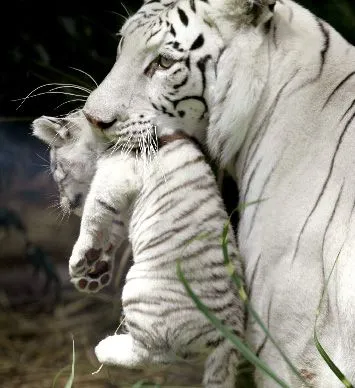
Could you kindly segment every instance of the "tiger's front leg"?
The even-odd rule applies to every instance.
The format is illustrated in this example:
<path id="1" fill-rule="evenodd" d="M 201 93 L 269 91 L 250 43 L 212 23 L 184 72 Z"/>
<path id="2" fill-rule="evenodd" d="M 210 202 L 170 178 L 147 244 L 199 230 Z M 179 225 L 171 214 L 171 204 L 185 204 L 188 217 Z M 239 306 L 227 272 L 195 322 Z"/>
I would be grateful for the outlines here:
<path id="1" fill-rule="evenodd" d="M 112 278 L 115 253 L 125 238 L 127 228 L 124 215 L 137 190 L 138 182 L 135 171 L 135 158 L 119 154 L 100 160 L 84 208 L 81 224 L 79 237 L 74 247 L 69 263 L 69 269 L 71 280 L 80 291 L 87 292 L 97 292 L 110 283 Z"/>

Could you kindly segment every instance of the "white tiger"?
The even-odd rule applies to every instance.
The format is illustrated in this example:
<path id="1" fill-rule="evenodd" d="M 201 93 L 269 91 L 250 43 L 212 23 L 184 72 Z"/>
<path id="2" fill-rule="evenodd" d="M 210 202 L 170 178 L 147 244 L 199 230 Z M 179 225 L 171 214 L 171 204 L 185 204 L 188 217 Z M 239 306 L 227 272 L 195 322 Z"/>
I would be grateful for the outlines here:
<path id="1" fill-rule="evenodd" d="M 278 341 L 304 377 L 315 387 L 335 387 L 342 386 L 316 350 L 313 338 L 314 320 L 325 282 L 337 258 L 337 263 L 326 294 L 327 298 L 319 323 L 320 339 L 334 361 L 354 385 L 355 377 L 355 289 L 352 275 L 355 269 L 355 227 L 353 214 L 355 199 L 355 154 L 352 149 L 355 142 L 355 49 L 330 26 L 293 1 L 237 0 L 149 0 L 126 23 L 121 32 L 123 37 L 116 62 L 107 77 L 89 97 L 83 110 L 87 118 L 96 127 L 113 132 L 127 140 L 141 123 L 149 121 L 157 126 L 159 136 L 184 127 L 200 139 L 206 134 L 208 149 L 222 166 L 227 166 L 238 182 L 242 202 L 259 201 L 241 214 L 238 237 L 241 253 L 246 262 L 246 278 L 252 302 Z M 247 336 L 260 356 L 292 387 L 298 387 L 300 383 L 262 331 L 249 318 Z M 274 383 L 263 375 L 257 374 L 259 387 L 271 387 Z"/>
<path id="2" fill-rule="evenodd" d="M 102 152 L 84 206 L 79 237 L 75 245 L 69 262 L 70 274 L 78 289 L 93 292 L 107 285 L 109 277 L 107 265 L 102 264 L 112 262 L 112 252 L 117 250 L 112 238 L 112 224 L 119 214 L 125 214 L 122 219 L 129 219 L 129 239 L 132 245 L 134 263 L 128 273 L 122 295 L 122 304 L 128 333 L 108 337 L 100 342 L 95 350 L 100 363 L 134 367 L 148 363 L 166 363 L 192 354 L 209 353 L 205 366 L 204 385 L 209 388 L 234 388 L 236 367 L 239 359 L 236 349 L 203 315 L 196 307 L 177 277 L 176 264 L 180 258 L 186 278 L 197 295 L 215 314 L 239 336 L 243 336 L 244 308 L 225 266 L 221 243 L 222 230 L 228 219 L 213 173 L 199 147 L 185 135 L 177 133 L 160 139 L 161 147 L 151 162 L 133 152 Z M 238 274 L 242 276 L 241 264 L 237 259 L 237 251 L 231 227 L 229 233 L 228 252 L 236 267 Z M 85 148 L 93 149 L 94 144 L 90 144 L 84 126 L 81 130 L 78 145 L 72 144 L 83 156 Z M 35 134 L 43 140 L 43 121 L 49 118 L 41 118 L 34 122 Z M 53 133 L 61 131 L 53 120 L 45 122 L 45 128 L 53 126 Z M 83 157 L 82 162 L 92 162 Z M 69 169 L 66 174 L 71 175 L 73 171 Z M 70 183 L 75 187 L 75 178 Z M 81 125 L 74 122 L 72 127 Z"/>

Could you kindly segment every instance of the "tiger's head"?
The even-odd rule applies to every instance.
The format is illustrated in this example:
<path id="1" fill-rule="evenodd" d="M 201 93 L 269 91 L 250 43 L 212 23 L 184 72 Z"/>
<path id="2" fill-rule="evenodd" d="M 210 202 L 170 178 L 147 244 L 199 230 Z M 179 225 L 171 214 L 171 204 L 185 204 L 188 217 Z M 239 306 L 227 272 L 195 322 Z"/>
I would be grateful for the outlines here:
<path id="1" fill-rule="evenodd" d="M 98 157 L 106 145 L 101 138 L 96 132 L 92 131 L 81 111 L 78 111 L 63 118 L 59 118 L 43 116 L 35 120 L 32 125 L 33 129 L 33 135 L 35 136 L 50 146 L 50 166 L 53 177 L 59 189 L 60 199 L 60 205 L 64 212 L 71 212 L 81 216 L 84 203 L 89 190 L 89 187 L 96 170 L 96 163 Z"/>
<path id="2" fill-rule="evenodd" d="M 183 130 L 203 141 L 205 136 L 205 130 L 209 123 L 216 99 L 215 92 L 215 85 L 218 74 L 218 64 L 223 56 L 227 63 L 230 53 L 225 49 L 231 46 L 237 31 L 242 35 L 247 33 L 255 35 L 255 45 L 259 47 L 260 43 L 258 26 L 265 24 L 270 17 L 274 0 L 149 0 L 126 22 L 121 31 L 122 38 L 119 45 L 116 62 L 110 72 L 97 89 L 92 92 L 83 109 L 85 115 L 89 122 L 109 134 L 115 135 L 130 143 L 134 137 L 155 128 L 160 136 L 169 134 L 178 130 Z M 223 74 L 227 81 L 222 80 L 227 88 L 233 75 L 229 72 Z M 240 104 L 244 106 L 248 102 L 241 100 Z M 249 86 L 241 86 L 244 92 Z M 238 103 L 233 107 L 238 111 Z M 249 63 L 240 66 L 250 67 Z M 249 79 L 247 74 L 242 77 Z M 235 61 L 231 56 L 230 61 Z"/>

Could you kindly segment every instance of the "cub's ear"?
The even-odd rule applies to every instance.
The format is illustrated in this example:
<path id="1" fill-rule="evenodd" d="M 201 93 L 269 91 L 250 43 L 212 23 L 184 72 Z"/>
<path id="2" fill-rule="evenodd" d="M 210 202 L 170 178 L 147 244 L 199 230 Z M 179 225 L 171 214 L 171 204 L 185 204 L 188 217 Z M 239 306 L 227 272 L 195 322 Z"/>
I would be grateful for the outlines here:
<path id="1" fill-rule="evenodd" d="M 32 124 L 32 131 L 33 135 L 41 140 L 47 144 L 51 146 L 60 146 L 63 144 L 65 135 L 63 132 L 63 129 L 60 120 L 56 118 L 47 116 L 42 116 L 39 118 L 34 120 Z"/>

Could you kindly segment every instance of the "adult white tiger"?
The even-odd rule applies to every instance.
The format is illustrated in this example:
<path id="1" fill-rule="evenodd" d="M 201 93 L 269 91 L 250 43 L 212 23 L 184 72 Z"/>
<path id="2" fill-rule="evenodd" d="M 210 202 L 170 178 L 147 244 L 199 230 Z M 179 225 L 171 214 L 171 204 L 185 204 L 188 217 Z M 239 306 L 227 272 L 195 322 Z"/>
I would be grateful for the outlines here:
<path id="1" fill-rule="evenodd" d="M 241 252 L 246 262 L 246 275 L 252 301 L 271 331 L 305 377 L 316 387 L 333 387 L 342 386 L 316 351 L 313 339 L 313 326 L 318 303 L 327 277 L 334 263 L 339 258 L 328 289 L 328 302 L 324 308 L 325 316 L 320 321 L 321 340 L 335 362 L 351 381 L 355 381 L 355 289 L 352 277 L 355 265 L 355 227 L 353 215 L 355 199 L 354 154 L 355 134 L 355 50 L 329 25 L 292 1 L 251 0 L 150 0 L 122 28 L 123 39 L 115 65 L 103 82 L 90 96 L 83 110 L 90 122 L 103 130 L 109 129 L 125 140 L 143 124 L 149 121 L 168 132 L 172 129 L 190 128 L 196 136 L 202 138 L 207 124 L 207 144 L 212 154 L 233 173 L 239 185 L 242 202 L 263 200 L 245 210 L 241 217 L 238 238 Z M 249 319 L 248 336 L 260 356 L 267 362 L 294 388 L 300 385 L 273 346 Z M 259 374 L 258 386 L 271 387 L 274 383 Z"/>

